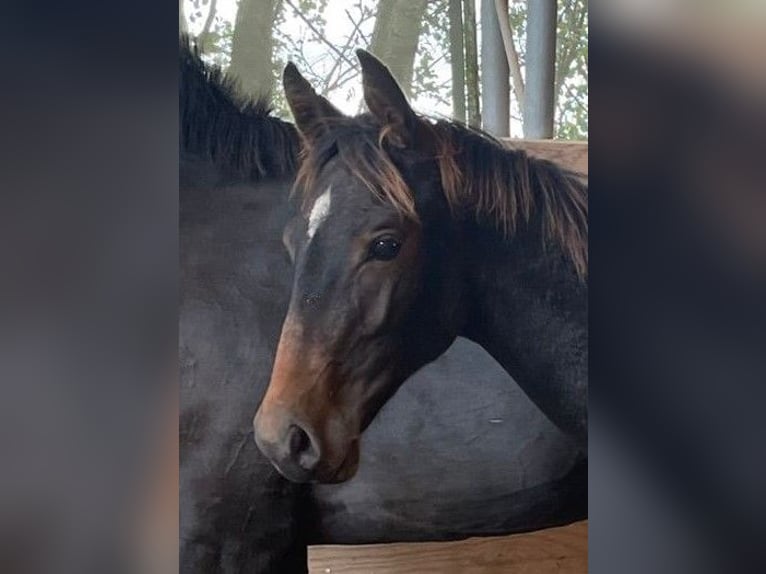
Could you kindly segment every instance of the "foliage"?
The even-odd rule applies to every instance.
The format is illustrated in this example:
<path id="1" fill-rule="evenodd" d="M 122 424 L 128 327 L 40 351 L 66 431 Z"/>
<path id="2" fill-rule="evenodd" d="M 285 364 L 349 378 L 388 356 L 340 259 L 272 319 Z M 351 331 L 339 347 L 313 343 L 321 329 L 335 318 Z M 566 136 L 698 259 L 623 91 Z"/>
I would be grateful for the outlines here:
<path id="1" fill-rule="evenodd" d="M 234 31 L 233 23 L 216 16 L 213 26 L 206 43 L 205 50 L 205 55 L 209 61 L 224 69 L 229 66 L 232 47 L 232 42 Z"/>
<path id="2" fill-rule="evenodd" d="M 559 0 L 558 26 L 557 33 L 556 114 L 555 137 L 562 139 L 587 139 L 588 135 L 588 11 L 587 0 Z"/>
<path id="3" fill-rule="evenodd" d="M 448 110 L 451 106 L 450 99 L 450 78 L 446 81 L 437 74 L 437 65 L 442 61 L 449 62 L 449 28 L 448 5 L 447 0 L 429 1 L 422 27 L 415 62 L 412 89 L 412 95 L 413 99 L 426 95 L 444 105 Z"/>
<path id="4" fill-rule="evenodd" d="M 292 60 L 317 90 L 336 102 L 358 101 L 360 96 L 358 82 L 359 71 L 354 52 L 356 48 L 369 46 L 378 0 L 355 0 L 342 6 L 343 22 L 327 21 L 328 5 L 334 0 L 283 0 L 274 20 L 274 48 L 272 72 L 277 86 L 285 64 Z M 587 0 L 559 0 L 557 55 L 555 137 L 563 139 L 588 139 L 588 63 L 587 59 L 588 11 Z M 448 0 L 431 0 L 428 5 L 422 26 L 414 68 L 412 95 L 418 105 L 449 114 L 451 109 Z M 225 69 L 229 65 L 233 33 L 233 22 L 216 14 L 204 42 L 205 58 Z M 526 0 L 509 0 L 509 19 L 522 70 L 526 43 Z M 184 0 L 187 17 L 193 29 L 200 30 L 215 0 Z M 277 89 L 272 95 L 273 106 L 278 115 L 290 116 L 281 90 Z M 511 115 L 514 122 L 521 123 L 521 111 L 517 97 L 511 97 Z M 347 31 L 341 35 L 336 32 L 341 29 Z"/>
<path id="5" fill-rule="evenodd" d="M 216 8 L 217 2 L 209 0 L 179 0 L 185 5 L 185 14 L 192 31 L 197 34 L 197 42 L 204 42 L 203 53 L 203 58 L 206 62 L 214 64 L 224 69 L 229 65 L 234 27 L 233 22 L 221 17 Z M 212 20 L 209 30 L 201 37 L 203 29 L 212 9 Z"/>

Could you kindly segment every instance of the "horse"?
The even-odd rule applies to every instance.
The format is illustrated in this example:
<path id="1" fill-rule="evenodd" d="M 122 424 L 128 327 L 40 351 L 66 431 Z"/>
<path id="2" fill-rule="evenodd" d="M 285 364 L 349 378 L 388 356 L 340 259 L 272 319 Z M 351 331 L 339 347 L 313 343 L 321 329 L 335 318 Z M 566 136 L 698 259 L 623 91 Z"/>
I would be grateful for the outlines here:
<path id="1" fill-rule="evenodd" d="M 584 518 L 587 512 L 587 463 L 583 451 L 540 412 L 495 361 L 474 344 L 461 338 L 441 357 L 411 377 L 365 432 L 365 453 L 354 481 L 334 485 L 293 483 L 282 476 L 256 446 L 251 418 L 266 392 L 294 278 L 294 268 L 286 248 L 301 201 L 289 194 L 296 178 L 302 142 L 294 125 L 271 115 L 267 99 L 244 98 L 218 69 L 204 64 L 195 49 L 182 40 L 179 61 L 180 118 L 179 220 L 181 286 L 179 316 L 179 343 L 181 382 L 179 431 L 180 571 L 190 572 L 306 573 L 308 545 L 463 539 L 468 536 L 514 533 L 565 524 Z"/>
<path id="2" fill-rule="evenodd" d="M 302 208 L 289 225 L 284 239 L 295 264 L 295 277 L 269 387 L 252 423 L 259 448 L 285 476 L 294 481 L 344 482 L 355 475 L 360 461 L 360 435 L 408 377 L 443 354 L 459 335 L 478 343 L 511 375 L 542 412 L 584 449 L 587 438 L 587 186 L 576 174 L 504 146 L 488 135 L 445 120 L 431 121 L 415 113 L 388 68 L 365 50 L 358 50 L 365 101 L 370 113 L 348 118 L 316 92 L 293 64 L 287 64 L 283 77 L 285 94 L 305 146 L 296 184 Z"/>

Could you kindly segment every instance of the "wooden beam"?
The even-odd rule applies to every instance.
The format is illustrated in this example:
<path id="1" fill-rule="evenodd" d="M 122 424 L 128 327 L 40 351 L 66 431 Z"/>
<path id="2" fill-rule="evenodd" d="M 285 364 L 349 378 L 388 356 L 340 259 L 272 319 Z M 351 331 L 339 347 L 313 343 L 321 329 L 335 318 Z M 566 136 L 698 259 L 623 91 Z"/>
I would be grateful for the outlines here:
<path id="1" fill-rule="evenodd" d="M 502 141 L 510 147 L 517 149 L 522 149 L 532 156 L 543 158 L 559 164 L 568 169 L 587 175 L 588 171 L 588 141 L 539 140 L 521 139 L 503 139 Z"/>
<path id="2" fill-rule="evenodd" d="M 566 526 L 529 533 L 500 537 L 476 538 L 453 542 L 396 543 L 390 544 L 349 546 L 315 546 L 309 548 L 309 570 L 310 574 L 437 574 L 483 574 L 512 572 L 516 574 L 585 574 L 587 570 L 587 520 Z"/>

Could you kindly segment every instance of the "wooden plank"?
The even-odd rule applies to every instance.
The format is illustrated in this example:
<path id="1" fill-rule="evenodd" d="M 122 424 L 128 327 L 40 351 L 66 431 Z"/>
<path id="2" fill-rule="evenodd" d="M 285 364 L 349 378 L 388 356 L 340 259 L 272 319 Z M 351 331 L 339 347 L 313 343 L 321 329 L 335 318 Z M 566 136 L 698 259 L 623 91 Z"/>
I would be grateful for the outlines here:
<path id="1" fill-rule="evenodd" d="M 517 574 L 583 574 L 587 572 L 587 520 L 565 526 L 535 532 L 501 537 L 475 538 L 454 542 L 402 543 L 350 546 L 314 546 L 309 548 L 309 574 L 494 574 L 510 572 Z"/>
<path id="2" fill-rule="evenodd" d="M 503 139 L 508 146 L 517 149 L 522 149 L 533 156 L 544 158 L 557 163 L 571 170 L 588 175 L 588 141 L 537 140 Z"/>

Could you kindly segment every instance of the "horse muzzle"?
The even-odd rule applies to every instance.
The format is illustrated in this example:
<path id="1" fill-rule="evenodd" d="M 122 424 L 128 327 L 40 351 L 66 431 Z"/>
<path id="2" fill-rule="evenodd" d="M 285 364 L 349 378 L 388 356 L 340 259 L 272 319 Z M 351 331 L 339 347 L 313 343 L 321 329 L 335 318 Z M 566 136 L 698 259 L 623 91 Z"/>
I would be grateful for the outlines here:
<path id="1" fill-rule="evenodd" d="M 266 409 L 262 406 L 257 412 L 253 422 L 256 445 L 284 477 L 291 481 L 301 483 L 309 482 L 332 483 L 344 482 L 355 475 L 359 462 L 359 441 L 356 437 L 350 441 L 335 440 L 333 446 L 327 438 L 322 440 L 319 433 L 309 425 L 299 420 L 284 409 L 272 406 Z"/>

